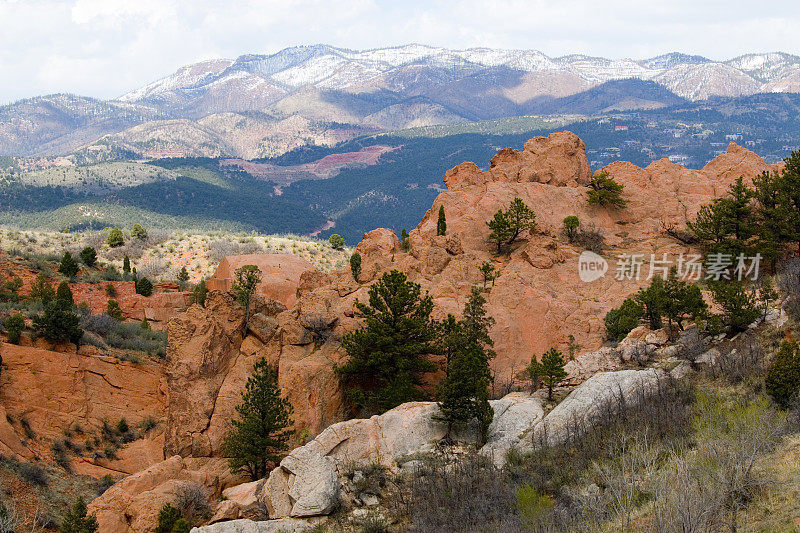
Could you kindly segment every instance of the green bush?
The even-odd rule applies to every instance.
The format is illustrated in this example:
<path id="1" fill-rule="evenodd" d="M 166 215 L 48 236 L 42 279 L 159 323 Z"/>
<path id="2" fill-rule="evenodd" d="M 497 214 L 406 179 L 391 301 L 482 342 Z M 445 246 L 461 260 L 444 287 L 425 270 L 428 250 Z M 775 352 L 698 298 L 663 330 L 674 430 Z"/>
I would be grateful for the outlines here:
<path id="1" fill-rule="evenodd" d="M 361 257 L 359 252 L 354 252 L 350 258 L 349 263 L 350 261 L 351 273 L 357 282 L 360 276 L 362 267 L 361 266 Z"/>
<path id="2" fill-rule="evenodd" d="M 340 235 L 336 234 L 332 234 L 329 238 L 329 243 L 332 248 L 336 250 L 342 250 L 345 246 L 345 241 Z"/>
<path id="3" fill-rule="evenodd" d="M 18 344 L 21 338 L 21 334 L 25 327 L 25 321 L 23 315 L 20 313 L 15 313 L 10 315 L 5 319 L 4 323 L 7 333 L 9 342 L 13 344 Z"/>
<path id="4" fill-rule="evenodd" d="M 633 299 L 628 297 L 619 308 L 610 310 L 605 316 L 604 321 L 607 332 L 607 336 L 611 340 L 619 341 L 625 338 L 632 330 L 638 326 L 640 321 L 644 316 L 644 309 Z"/>
<path id="5" fill-rule="evenodd" d="M 577 216 L 572 215 L 564 218 L 563 223 L 563 230 L 565 235 L 570 243 L 574 243 L 577 233 L 577 231 L 580 225 L 580 221 Z"/>
<path id="6" fill-rule="evenodd" d="M 141 240 L 145 240 L 148 238 L 148 234 L 146 230 L 143 226 L 138 223 L 135 223 L 132 228 L 131 233 L 131 237 Z"/>
<path id="7" fill-rule="evenodd" d="M 77 263 L 69 252 L 65 252 L 62 258 L 58 269 L 59 273 L 60 273 L 69 278 L 73 278 L 78 272 L 79 268 Z"/>
<path id="8" fill-rule="evenodd" d="M 152 295 L 154 288 L 152 283 L 147 277 L 143 277 L 135 281 L 135 289 L 136 293 L 146 297 L 148 297 Z"/>
<path id="9" fill-rule="evenodd" d="M 114 226 L 109 232 L 107 238 L 107 242 L 108 246 L 113 248 L 118 247 L 124 245 L 124 236 L 120 228 Z"/>
<path id="10" fill-rule="evenodd" d="M 589 204 L 618 209 L 624 208 L 628 203 L 621 196 L 624 186 L 608 175 L 604 170 L 592 178 L 589 184 L 588 199 Z"/>
<path id="11" fill-rule="evenodd" d="M 800 347 L 796 341 L 789 341 L 785 340 L 776 354 L 769 368 L 765 383 L 767 393 L 784 409 L 789 407 L 796 401 L 800 387 Z"/>
<path id="12" fill-rule="evenodd" d="M 115 319 L 120 321 L 123 320 L 123 316 L 121 308 L 119 304 L 116 300 L 110 299 L 107 304 L 106 314 Z"/>
<path id="13" fill-rule="evenodd" d="M 91 247 L 86 247 L 80 252 L 79 256 L 81 260 L 86 266 L 91 268 L 95 266 L 97 262 L 97 256 L 95 248 Z"/>

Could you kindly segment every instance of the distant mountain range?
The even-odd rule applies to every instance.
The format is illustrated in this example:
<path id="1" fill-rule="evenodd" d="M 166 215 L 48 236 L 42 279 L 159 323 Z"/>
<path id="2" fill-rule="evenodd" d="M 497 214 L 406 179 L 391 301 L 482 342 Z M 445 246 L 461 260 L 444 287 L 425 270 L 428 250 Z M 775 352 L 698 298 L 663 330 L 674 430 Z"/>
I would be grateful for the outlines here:
<path id="1" fill-rule="evenodd" d="M 310 144 L 329 145 L 366 134 L 439 124 L 450 125 L 482 120 L 531 115 L 596 115 L 623 111 L 655 109 L 715 98 L 733 98 L 761 93 L 800 92 L 800 57 L 784 53 L 750 54 L 720 62 L 697 56 L 674 53 L 643 60 L 616 60 L 578 55 L 551 58 L 538 51 L 485 49 L 454 50 L 418 45 L 360 51 L 318 45 L 288 48 L 272 55 L 246 55 L 233 60 L 213 60 L 182 67 L 172 75 L 107 102 L 74 95 L 40 96 L 0 107 L 0 155 L 33 156 L 68 155 L 73 163 L 188 156 L 253 158 L 278 156 L 294 148 Z"/>

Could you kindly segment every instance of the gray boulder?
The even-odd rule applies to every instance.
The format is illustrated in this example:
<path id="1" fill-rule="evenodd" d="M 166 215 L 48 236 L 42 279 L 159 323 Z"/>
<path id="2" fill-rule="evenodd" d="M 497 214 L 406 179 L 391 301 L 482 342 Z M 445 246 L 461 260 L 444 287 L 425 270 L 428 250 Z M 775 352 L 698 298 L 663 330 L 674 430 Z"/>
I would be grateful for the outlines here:
<path id="1" fill-rule="evenodd" d="M 191 533 L 301 533 L 312 528 L 305 520 L 285 519 L 281 519 L 262 521 L 254 521 L 247 519 L 238 519 L 209 525 L 200 527 L 196 527 L 191 530 Z"/>

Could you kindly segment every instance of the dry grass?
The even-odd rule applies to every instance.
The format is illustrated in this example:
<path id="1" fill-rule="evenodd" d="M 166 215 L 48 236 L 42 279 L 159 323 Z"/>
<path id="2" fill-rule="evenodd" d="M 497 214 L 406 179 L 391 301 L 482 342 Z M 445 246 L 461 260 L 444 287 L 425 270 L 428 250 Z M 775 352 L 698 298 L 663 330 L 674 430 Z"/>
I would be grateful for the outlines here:
<path id="1" fill-rule="evenodd" d="M 126 234 L 126 244 L 122 247 L 110 249 L 105 242 L 106 232 L 99 231 L 68 233 L 0 228 L 0 250 L 27 258 L 59 258 L 66 249 L 75 255 L 85 246 L 96 247 L 99 262 L 122 270 L 123 256 L 128 255 L 139 273 L 159 281 L 174 281 L 181 268 L 186 267 L 192 283 L 211 276 L 219 263 L 221 252 L 227 254 L 246 253 L 274 253 L 294 255 L 310 262 L 319 270 L 328 271 L 343 267 L 352 252 L 349 248 L 334 251 L 327 241 L 291 235 L 267 235 L 220 232 L 206 233 L 181 231 L 165 232 L 153 230 L 146 241 L 137 241 Z"/>

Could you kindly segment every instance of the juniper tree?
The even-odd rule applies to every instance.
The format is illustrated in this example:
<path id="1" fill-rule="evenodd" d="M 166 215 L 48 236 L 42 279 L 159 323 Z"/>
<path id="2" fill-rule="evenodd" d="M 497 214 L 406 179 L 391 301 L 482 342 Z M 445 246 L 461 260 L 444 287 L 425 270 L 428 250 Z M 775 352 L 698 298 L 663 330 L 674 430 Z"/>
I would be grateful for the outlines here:
<path id="1" fill-rule="evenodd" d="M 747 289 L 741 281 L 716 281 L 708 284 L 713 298 L 722 310 L 722 319 L 729 333 L 736 333 L 746 330 L 749 325 L 759 318 L 761 313 L 755 289 Z"/>
<path id="2" fill-rule="evenodd" d="M 185 287 L 186 284 L 189 280 L 189 274 L 187 269 L 184 265 L 179 272 L 177 276 L 177 280 L 179 284 L 181 287 Z"/>
<path id="3" fill-rule="evenodd" d="M 594 176 L 589 183 L 588 200 L 589 204 L 597 205 L 617 209 L 623 208 L 627 205 L 627 201 L 621 197 L 625 186 L 619 183 L 605 171 L 603 171 Z"/>
<path id="4" fill-rule="evenodd" d="M 135 280 L 135 292 L 143 296 L 148 297 L 152 295 L 154 287 L 151 281 L 147 277 L 143 277 Z"/>
<path id="5" fill-rule="evenodd" d="M 790 407 L 796 401 L 800 387 L 800 347 L 796 341 L 784 340 L 780 348 L 774 357 L 767 374 L 765 382 L 766 391 L 778 405 L 785 409 Z"/>
<path id="6" fill-rule="evenodd" d="M 329 244 L 333 249 L 338 250 L 342 250 L 345 246 L 345 241 L 340 235 L 336 234 L 332 234 L 329 238 Z"/>
<path id="7" fill-rule="evenodd" d="M 426 357 L 436 351 L 435 345 L 437 328 L 430 318 L 433 307 L 432 298 L 426 294 L 422 296 L 420 285 L 407 280 L 406 274 L 393 270 L 384 274 L 368 291 L 368 303 L 356 301 L 356 316 L 364 320 L 364 325 L 342 337 L 342 344 L 349 358 L 347 362 L 337 368 L 348 388 L 348 393 L 356 405 L 372 412 L 388 410 L 404 402 L 423 398 L 424 394 L 418 388 L 422 373 L 436 371 L 436 366 Z"/>
<path id="8" fill-rule="evenodd" d="M 119 321 L 123 320 L 122 310 L 119 304 L 116 300 L 110 299 L 107 303 L 106 314 L 114 319 Z"/>
<path id="9" fill-rule="evenodd" d="M 97 262 L 97 256 L 95 248 L 88 246 L 81 250 L 79 256 L 81 260 L 86 266 L 91 268 L 95 266 Z"/>
<path id="10" fill-rule="evenodd" d="M 711 204 L 703 206 L 700 210 L 694 222 L 687 223 L 689 228 L 701 243 L 705 244 L 711 253 L 729 254 L 735 257 L 741 254 L 750 253 L 752 244 L 750 241 L 756 234 L 757 229 L 752 201 L 754 193 L 743 182 L 742 178 L 738 178 L 729 188 L 726 196 L 715 200 Z"/>
<path id="11" fill-rule="evenodd" d="M 258 267 L 254 265 L 245 265 L 235 270 L 235 277 L 232 288 L 237 300 L 245 309 L 245 315 L 244 328 L 241 336 L 245 338 L 248 328 L 250 314 L 251 300 L 257 285 L 260 282 L 262 273 Z"/>
<path id="12" fill-rule="evenodd" d="M 572 215 L 564 218 L 563 223 L 564 233 L 570 243 L 574 242 L 577 235 L 577 232 L 580 225 L 580 221 L 577 216 Z"/>
<path id="13" fill-rule="evenodd" d="M 447 229 L 446 220 L 444 207 L 442 204 L 439 209 L 438 215 L 437 226 L 437 235 L 442 236 L 446 235 L 446 227 Z"/>
<path id="14" fill-rule="evenodd" d="M 78 497 L 73 505 L 63 517 L 59 530 L 60 533 L 94 533 L 98 531 L 98 524 L 96 518 L 92 515 L 87 517 L 87 507 L 82 497 Z"/>
<path id="15" fill-rule="evenodd" d="M 45 305 L 42 313 L 33 317 L 33 325 L 35 330 L 51 343 L 55 344 L 60 342 L 69 341 L 76 344 L 80 342 L 83 332 L 79 326 L 80 318 L 73 310 L 74 306 L 64 300 L 56 299 Z"/>
<path id="16" fill-rule="evenodd" d="M 485 307 L 486 301 L 480 288 L 474 286 L 463 312 L 463 318 L 457 323 L 447 328 L 448 340 L 447 345 L 452 350 L 445 378 L 438 388 L 438 396 L 441 418 L 448 423 L 448 435 L 454 424 L 465 424 L 473 420 L 478 421 L 482 441 L 485 441 L 488 428 L 494 414 L 488 402 L 489 390 L 492 378 L 488 361 L 496 355 L 492 348 L 493 342 L 489 334 L 489 328 L 494 324 L 494 320 L 488 316 Z"/>
<path id="17" fill-rule="evenodd" d="M 409 234 L 405 228 L 403 228 L 401 232 L 400 244 L 401 248 L 404 252 L 408 252 L 410 248 Z"/>
<path id="18" fill-rule="evenodd" d="M 356 282 L 358 281 L 361 273 L 361 257 L 360 253 L 356 251 L 351 256 L 349 261 L 352 275 Z"/>
<path id="19" fill-rule="evenodd" d="M 110 229 L 107 238 L 107 242 L 108 246 L 112 248 L 122 246 L 124 243 L 124 236 L 120 228 L 116 227 Z"/>
<path id="20" fill-rule="evenodd" d="M 32 299 L 41 301 L 43 305 L 54 299 L 56 294 L 55 290 L 47 277 L 44 273 L 40 273 L 32 284 L 30 291 L 30 298 Z"/>
<path id="21" fill-rule="evenodd" d="M 132 228 L 131 232 L 131 236 L 137 239 L 141 240 L 145 240 L 148 238 L 148 234 L 145 228 L 139 223 L 135 223 Z"/>
<path id="22" fill-rule="evenodd" d="M 12 344 L 18 344 L 20 340 L 22 332 L 25 328 L 25 320 L 22 314 L 18 312 L 16 312 L 5 318 L 4 323 L 8 337 L 8 341 Z"/>
<path id="23" fill-rule="evenodd" d="M 485 290 L 487 285 L 490 281 L 494 286 L 494 281 L 499 275 L 496 271 L 495 267 L 491 261 L 487 260 L 488 261 L 484 261 L 479 269 L 483 276 L 483 287 Z"/>
<path id="24" fill-rule="evenodd" d="M 77 263 L 72 256 L 67 250 L 62 257 L 58 270 L 58 272 L 69 278 L 73 278 L 78 272 L 79 268 Z"/>
<path id="25" fill-rule="evenodd" d="M 123 259 L 123 265 L 122 269 L 124 275 L 129 275 L 131 272 L 131 265 L 130 258 L 126 254 Z"/>
<path id="26" fill-rule="evenodd" d="M 56 292 L 55 300 L 61 302 L 65 305 L 70 308 L 74 306 L 74 297 L 69 285 L 66 281 L 62 281 L 58 286 Z"/>
<path id="27" fill-rule="evenodd" d="M 606 329 L 608 338 L 616 341 L 620 341 L 626 337 L 628 333 L 638 326 L 640 321 L 644 315 L 644 308 L 633 298 L 630 297 L 625 299 L 620 307 L 609 311 L 604 318 L 604 322 Z"/>
<path id="28" fill-rule="evenodd" d="M 269 463 L 279 463 L 283 451 L 288 450 L 288 441 L 293 432 L 291 416 L 293 409 L 287 397 L 283 397 L 277 383 L 277 370 L 271 367 L 265 358 L 255 363 L 253 373 L 248 379 L 241 397 L 241 403 L 235 407 L 239 419 L 232 420 L 232 429 L 224 439 L 223 450 L 229 461 L 231 472 L 235 474 L 241 473 L 248 474 L 253 481 L 263 478 L 268 472 Z"/>

